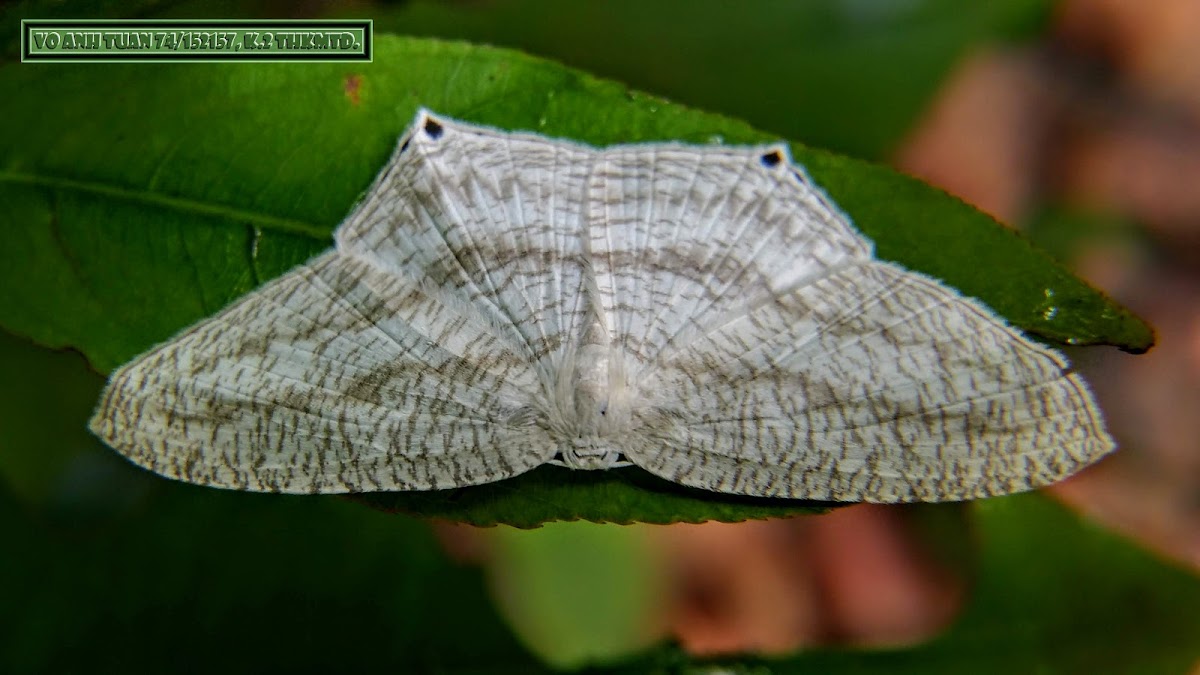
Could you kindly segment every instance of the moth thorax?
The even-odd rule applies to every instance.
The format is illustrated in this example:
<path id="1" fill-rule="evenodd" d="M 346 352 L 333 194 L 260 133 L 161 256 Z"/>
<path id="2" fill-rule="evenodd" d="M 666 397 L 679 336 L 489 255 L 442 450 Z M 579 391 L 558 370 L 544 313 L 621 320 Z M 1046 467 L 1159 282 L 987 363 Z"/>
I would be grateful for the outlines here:
<path id="1" fill-rule="evenodd" d="M 586 344 L 579 349 L 576 359 L 574 390 L 574 407 L 577 435 L 581 438 L 610 437 L 622 433 L 628 428 L 630 417 L 630 390 L 623 358 L 608 345 Z"/>

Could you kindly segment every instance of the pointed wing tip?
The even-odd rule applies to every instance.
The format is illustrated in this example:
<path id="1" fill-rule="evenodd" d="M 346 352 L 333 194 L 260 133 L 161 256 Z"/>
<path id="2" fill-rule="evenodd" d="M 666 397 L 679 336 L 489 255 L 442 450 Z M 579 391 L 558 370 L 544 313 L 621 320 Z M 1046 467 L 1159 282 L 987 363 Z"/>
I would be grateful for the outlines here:
<path id="1" fill-rule="evenodd" d="M 435 141 L 443 137 L 446 128 L 453 125 L 453 121 L 440 115 L 421 105 L 417 110 L 406 132 L 402 135 L 402 139 L 409 139 L 423 135 Z M 403 140 L 403 145 L 408 145 Z"/>
<path id="2" fill-rule="evenodd" d="M 88 431 L 110 446 L 111 435 L 107 432 L 112 428 L 105 410 L 98 408 L 92 415 L 87 424 Z"/>
<path id="3" fill-rule="evenodd" d="M 419 127 L 427 118 L 437 118 L 438 116 L 430 108 L 423 106 L 419 106 L 415 113 L 412 121 L 410 124 L 411 127 Z"/>

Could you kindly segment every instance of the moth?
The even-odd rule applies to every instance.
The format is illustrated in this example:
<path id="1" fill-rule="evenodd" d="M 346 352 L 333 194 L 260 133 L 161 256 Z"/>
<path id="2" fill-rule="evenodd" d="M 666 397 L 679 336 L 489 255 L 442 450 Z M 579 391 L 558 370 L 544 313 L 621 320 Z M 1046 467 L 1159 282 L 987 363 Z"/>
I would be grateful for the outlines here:
<path id="1" fill-rule="evenodd" d="M 872 244 L 790 158 L 787 146 L 735 147 L 654 143 L 594 148 L 568 141 L 471 125 L 421 109 L 367 193 L 335 232 L 336 246 L 113 372 L 90 426 L 96 435 L 137 464 L 168 477 L 221 488 L 296 493 L 438 490 L 501 481 L 549 462 L 579 470 L 602 470 L 631 464 L 670 481 L 717 492 L 768 497 L 881 502 L 961 500 L 1014 492 L 1054 483 L 1114 449 L 1089 389 L 1059 353 L 1029 340 L 982 304 L 931 278 L 874 257 Z"/>

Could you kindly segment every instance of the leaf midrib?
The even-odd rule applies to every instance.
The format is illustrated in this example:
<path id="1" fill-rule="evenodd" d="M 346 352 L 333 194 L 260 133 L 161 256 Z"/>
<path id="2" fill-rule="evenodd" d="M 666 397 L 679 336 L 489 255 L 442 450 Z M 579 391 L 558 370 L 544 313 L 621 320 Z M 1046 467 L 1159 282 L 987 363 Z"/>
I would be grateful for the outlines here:
<path id="1" fill-rule="evenodd" d="M 221 204 L 207 203 L 193 199 L 133 189 L 111 184 L 74 179 L 61 176 L 43 175 L 3 170 L 0 174 L 0 183 L 32 185 L 60 190 L 70 190 L 207 216 L 212 216 L 250 224 L 263 229 L 304 236 L 323 241 L 330 239 L 331 232 L 330 228 L 310 223 L 237 208 Z"/>

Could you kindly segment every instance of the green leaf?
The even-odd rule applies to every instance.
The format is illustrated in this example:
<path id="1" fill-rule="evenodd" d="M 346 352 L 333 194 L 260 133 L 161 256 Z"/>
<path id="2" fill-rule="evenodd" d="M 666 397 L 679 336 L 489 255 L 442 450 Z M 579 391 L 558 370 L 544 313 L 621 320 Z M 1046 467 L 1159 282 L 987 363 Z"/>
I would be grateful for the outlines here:
<path id="1" fill-rule="evenodd" d="M 876 255 L 946 281 L 967 295 L 981 299 L 1019 328 L 1050 343 L 1073 345 L 1111 344 L 1133 353 L 1143 353 L 1154 344 L 1154 333 L 1148 325 L 1061 267 L 1050 255 L 1033 247 L 1029 241 L 958 199 L 884 167 L 810 150 L 803 157 L 810 174 L 847 210 L 859 228 L 876 242 Z"/>
<path id="2" fill-rule="evenodd" d="M 757 142 L 772 138 L 733 120 L 685 108 L 564 67 L 511 51 L 454 43 L 378 36 L 374 63 L 301 64 L 105 65 L 8 66 L 0 69 L 0 113 L 8 132 L 0 137 L 0 199 L 6 246 L 0 248 L 0 325 L 49 347 L 74 347 L 102 371 L 109 370 L 330 245 L 330 234 L 385 161 L 397 137 L 420 104 L 460 119 L 602 144 L 654 140 Z M 938 191 L 881 167 L 794 145 L 794 155 L 876 243 L 880 255 L 940 278 L 983 300 L 1016 325 L 1047 340 L 1076 344 L 1115 344 L 1131 350 L 1145 349 L 1152 340 L 1147 327 L 986 216 Z M 764 517 L 813 511 L 809 503 L 736 499 L 678 489 L 627 470 L 585 476 L 550 467 L 502 484 L 440 493 L 364 496 L 371 504 L 482 524 L 501 522 L 527 527 L 552 518 L 663 522 Z"/>
<path id="3" fill-rule="evenodd" d="M 971 47 L 991 41 L 1020 38 L 1041 32 L 1052 7 L 1050 0 L 995 0 L 965 3 L 960 0 L 761 0 L 750 4 L 720 0 L 504 0 L 489 2 L 447 2 L 415 0 L 373 14 L 376 30 L 473 41 L 519 48 L 696 106 L 746 119 L 757 127 L 812 144 L 868 158 L 884 158 L 910 128 L 951 69 Z"/>
<path id="4" fill-rule="evenodd" d="M 1078 259 L 1081 253 L 1098 246 L 1130 251 L 1137 251 L 1148 246 L 1148 234 L 1135 223 L 1115 213 L 1103 213 L 1060 204 L 1044 207 L 1024 224 L 1023 231 L 1034 244 L 1065 263 Z"/>
<path id="5" fill-rule="evenodd" d="M 710 520 L 730 522 L 824 512 L 834 505 L 815 502 L 761 499 L 718 494 L 675 485 L 634 467 L 603 471 L 577 471 L 551 466 L 544 466 L 506 481 L 465 488 L 423 493 L 369 493 L 353 495 L 352 499 L 382 510 L 438 517 L 476 525 L 504 524 L 522 528 L 536 527 L 549 520 L 586 520 L 599 523 L 695 523 Z"/>

